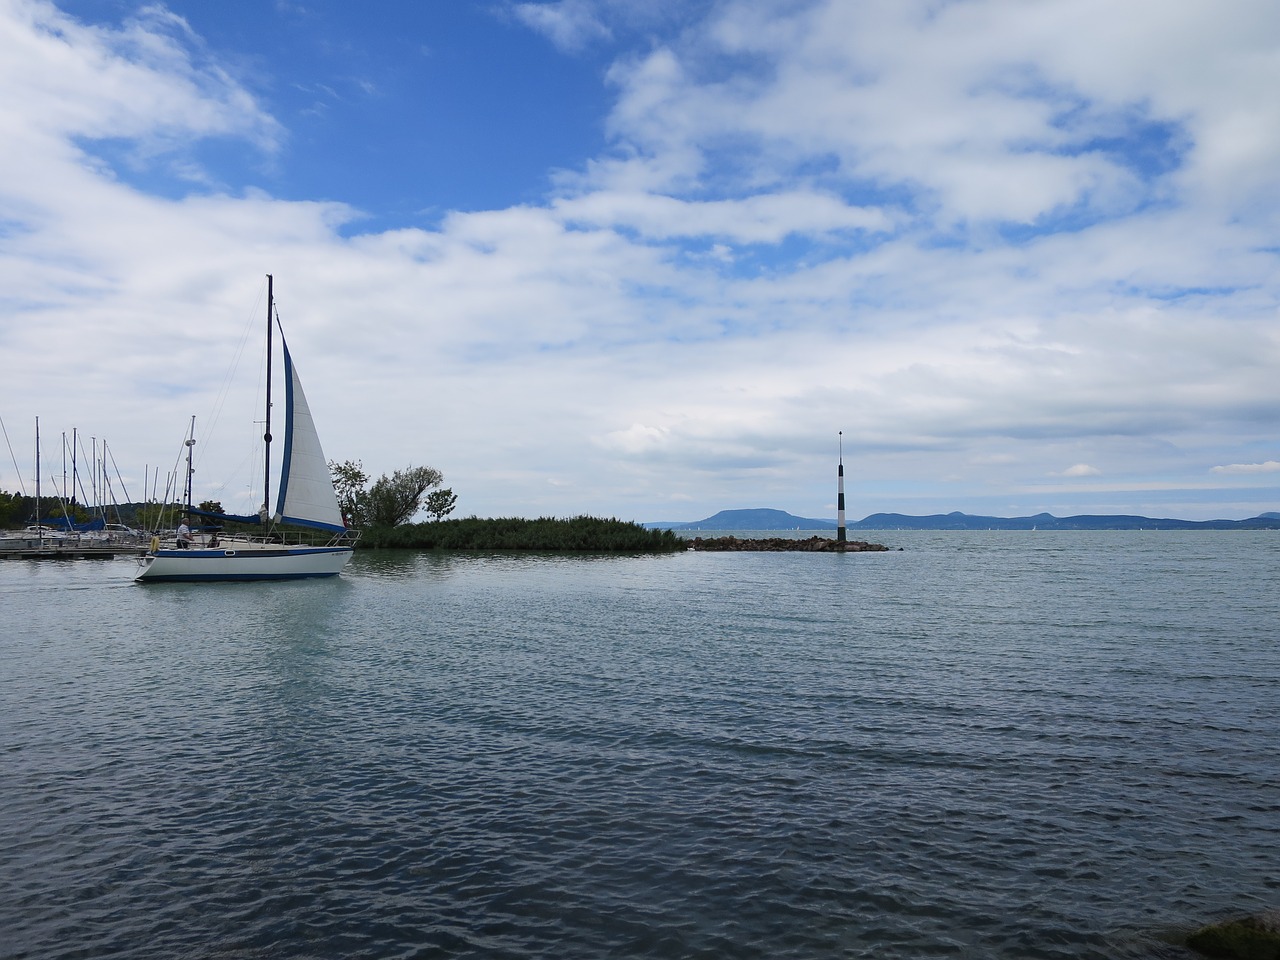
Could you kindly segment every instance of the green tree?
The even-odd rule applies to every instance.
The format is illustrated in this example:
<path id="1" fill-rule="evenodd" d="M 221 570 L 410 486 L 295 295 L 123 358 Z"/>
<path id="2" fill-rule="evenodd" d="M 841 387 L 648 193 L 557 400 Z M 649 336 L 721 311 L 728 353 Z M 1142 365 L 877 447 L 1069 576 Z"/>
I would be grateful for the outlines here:
<path id="1" fill-rule="evenodd" d="M 72 523 L 82 523 L 90 519 L 88 511 L 74 500 L 64 501 L 56 498 L 52 498 L 42 504 L 42 514 L 44 519 L 65 519 Z"/>
<path id="2" fill-rule="evenodd" d="M 428 495 L 423 509 L 436 521 L 440 521 L 447 515 L 453 511 L 456 505 L 457 497 L 449 487 L 431 491 Z"/>
<path id="3" fill-rule="evenodd" d="M 440 471 L 430 467 L 409 467 L 394 472 L 390 478 L 385 475 L 376 480 L 368 492 L 368 501 L 364 519 L 371 527 L 393 527 L 407 522 L 420 511 L 425 491 L 442 483 L 443 476 Z"/>
<path id="4" fill-rule="evenodd" d="M 26 525 L 34 510 L 34 499 L 21 494 L 11 493 L 0 491 L 0 529 L 15 528 Z"/>
<path id="5" fill-rule="evenodd" d="M 395 471 L 391 476 L 383 475 L 369 487 L 369 478 L 360 461 L 331 462 L 329 466 L 340 508 L 349 526 L 358 527 L 392 527 L 409 522 L 422 508 L 426 491 L 441 484 L 444 477 L 439 470 L 429 467 L 410 467 Z M 445 507 L 445 514 L 454 507 L 451 502 Z M 439 504 L 442 508 L 446 506 L 442 499 Z"/>
<path id="6" fill-rule="evenodd" d="M 359 527 L 365 525 L 368 493 L 366 489 L 369 479 L 363 468 L 362 462 L 349 460 L 342 462 L 332 461 L 328 464 L 341 512 L 348 526 Z"/>

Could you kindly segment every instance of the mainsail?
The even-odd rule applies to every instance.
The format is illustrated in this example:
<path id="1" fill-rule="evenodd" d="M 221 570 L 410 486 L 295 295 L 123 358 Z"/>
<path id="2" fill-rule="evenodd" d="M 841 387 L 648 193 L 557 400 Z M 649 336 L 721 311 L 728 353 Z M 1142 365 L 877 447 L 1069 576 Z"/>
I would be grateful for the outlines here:
<path id="1" fill-rule="evenodd" d="M 330 473 L 298 375 L 282 335 L 282 341 L 286 378 L 286 428 L 276 513 L 277 521 L 335 531 L 344 531 L 345 525 L 336 497 Z"/>

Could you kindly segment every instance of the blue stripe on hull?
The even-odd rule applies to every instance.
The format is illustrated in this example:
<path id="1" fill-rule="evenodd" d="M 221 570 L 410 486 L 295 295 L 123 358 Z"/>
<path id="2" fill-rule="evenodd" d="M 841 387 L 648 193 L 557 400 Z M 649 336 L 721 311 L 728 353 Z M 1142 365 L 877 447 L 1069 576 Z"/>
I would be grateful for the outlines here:
<path id="1" fill-rule="evenodd" d="M 220 548 L 216 549 L 160 550 L 148 555 L 160 558 L 178 558 L 182 559 L 213 558 L 218 559 L 232 557 L 236 559 L 278 559 L 282 557 L 305 556 L 350 552 L 350 548 L 337 547 L 333 548 L 313 548 L 305 550 L 296 550 L 285 548 L 277 550 L 250 550 L 242 551 Z"/>
<path id="2" fill-rule="evenodd" d="M 205 575 L 148 576 L 143 578 L 139 578 L 138 582 L 149 583 L 174 582 L 234 582 L 298 580 L 338 576 L 338 571 L 329 572 L 298 574 L 265 574 Z"/>

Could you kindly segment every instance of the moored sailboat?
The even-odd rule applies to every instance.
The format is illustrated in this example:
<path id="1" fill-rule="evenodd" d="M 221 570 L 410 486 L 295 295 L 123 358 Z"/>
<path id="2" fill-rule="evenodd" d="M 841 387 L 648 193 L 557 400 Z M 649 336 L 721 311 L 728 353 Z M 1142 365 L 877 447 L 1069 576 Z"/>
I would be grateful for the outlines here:
<path id="1" fill-rule="evenodd" d="M 162 546 L 154 540 L 151 549 L 139 559 L 138 581 L 285 580 L 338 575 L 351 558 L 356 533 L 346 528 L 308 403 L 281 328 L 281 344 L 285 370 L 285 429 L 275 512 L 270 512 L 272 331 L 279 323 L 274 313 L 273 280 L 268 274 L 267 315 L 267 383 L 264 492 L 263 505 L 258 517 L 222 516 L 217 519 L 265 525 L 264 536 L 230 536 L 207 538 L 184 547 L 180 544 Z M 320 536 L 321 542 L 285 543 L 282 526 L 300 527 Z"/>

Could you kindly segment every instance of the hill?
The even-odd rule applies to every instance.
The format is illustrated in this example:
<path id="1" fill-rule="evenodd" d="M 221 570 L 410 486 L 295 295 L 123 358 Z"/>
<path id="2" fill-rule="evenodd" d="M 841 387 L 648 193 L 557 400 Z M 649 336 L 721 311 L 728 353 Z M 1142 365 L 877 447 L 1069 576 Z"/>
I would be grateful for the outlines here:
<path id="1" fill-rule="evenodd" d="M 914 516 L 895 513 L 876 513 L 845 525 L 850 530 L 912 529 L 917 530 L 1103 530 L 1250 529 L 1280 529 L 1280 513 L 1265 513 L 1251 519 L 1198 521 L 1126 515 L 1079 515 L 1061 518 L 1045 513 L 1015 518 L 982 516 L 953 512 L 924 516 Z M 709 530 L 725 531 L 812 530 L 835 530 L 836 520 L 797 517 L 780 509 L 751 509 L 725 510 L 705 519 L 691 522 L 655 522 L 643 524 L 647 528 L 680 531 Z"/>
<path id="2" fill-rule="evenodd" d="M 1024 517 L 1008 518 L 968 515 L 957 511 L 948 514 L 917 517 L 893 513 L 873 514 L 856 523 L 848 525 L 850 529 L 993 530 L 1158 530 L 1197 529 L 1280 529 L 1280 520 L 1262 516 L 1239 521 L 1225 520 L 1195 521 L 1127 515 L 1081 515 L 1059 518 L 1047 513 Z"/>
<path id="3" fill-rule="evenodd" d="M 690 522 L 659 522 L 643 524 L 647 527 L 677 530 L 713 530 L 717 531 L 740 530 L 762 531 L 767 530 L 813 530 L 836 529 L 835 520 L 808 519 L 796 516 L 781 510 L 762 508 L 750 509 L 724 510 L 703 520 Z"/>

